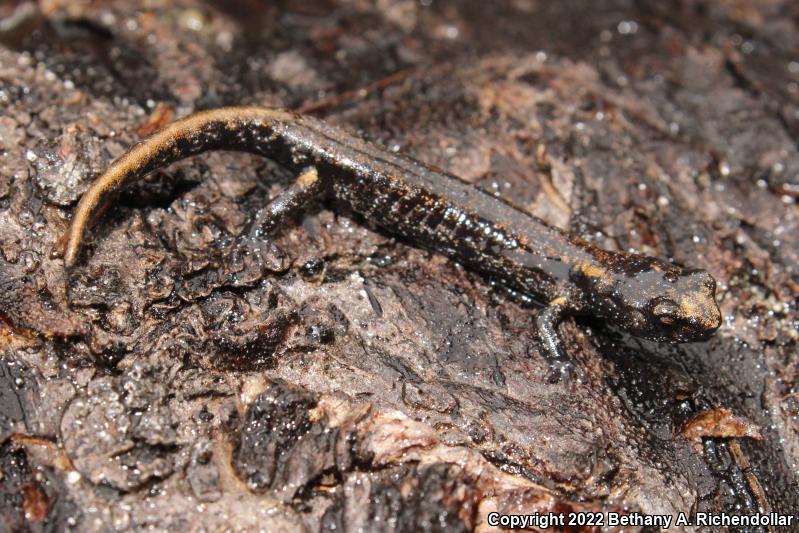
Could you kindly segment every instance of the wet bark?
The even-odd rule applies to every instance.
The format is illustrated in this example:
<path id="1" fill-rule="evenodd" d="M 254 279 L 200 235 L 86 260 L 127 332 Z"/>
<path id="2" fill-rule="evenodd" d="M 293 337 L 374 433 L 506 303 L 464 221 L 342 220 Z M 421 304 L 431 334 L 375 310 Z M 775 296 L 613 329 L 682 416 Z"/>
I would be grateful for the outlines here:
<path id="1" fill-rule="evenodd" d="M 485 530 L 488 512 L 619 511 L 676 516 L 679 512 L 796 512 L 799 451 L 797 338 L 799 149 L 799 9 L 788 1 L 570 2 L 259 2 L 242 1 L 165 4 L 58 2 L 0 6 L 0 525 L 2 530 L 263 529 L 271 530 Z M 231 104 L 255 104 L 300 109 L 460 176 L 606 248 L 635 250 L 708 270 L 717 278 L 724 325 L 710 342 L 676 346 L 632 339 L 598 320 L 569 321 L 562 329 L 569 350 L 584 371 L 582 380 L 550 384 L 532 330 L 534 312 L 462 266 L 395 240 L 367 221 L 329 205 L 316 205 L 250 255 L 232 254 L 234 238 L 257 209 L 292 177 L 269 162 L 246 154 L 212 153 L 178 163 L 131 187 L 102 220 L 80 267 L 69 273 L 50 254 L 82 192 L 107 164 L 148 131 L 194 110 Z"/>

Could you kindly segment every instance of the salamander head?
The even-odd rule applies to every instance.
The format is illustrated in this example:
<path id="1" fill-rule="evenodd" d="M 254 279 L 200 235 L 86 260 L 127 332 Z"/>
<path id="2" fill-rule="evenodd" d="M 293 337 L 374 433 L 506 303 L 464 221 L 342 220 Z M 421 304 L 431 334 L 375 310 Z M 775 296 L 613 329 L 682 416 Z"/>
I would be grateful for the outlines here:
<path id="1" fill-rule="evenodd" d="M 625 262 L 621 264 L 614 262 L 612 267 L 606 268 L 593 266 L 588 268 L 582 267 L 577 282 L 584 288 L 591 310 L 634 335 L 655 340 L 674 342 L 692 342 L 706 340 L 721 326 L 721 315 L 715 300 L 716 282 L 705 270 L 686 270 L 655 259 L 625 254 Z"/>
<path id="2" fill-rule="evenodd" d="M 650 337 L 666 338 L 679 342 L 689 342 L 705 340 L 713 334 L 721 325 L 721 314 L 715 299 L 716 281 L 705 271 L 701 270 L 685 271 L 678 275 L 671 285 L 662 295 L 656 296 L 647 302 L 647 314 L 651 327 Z"/>

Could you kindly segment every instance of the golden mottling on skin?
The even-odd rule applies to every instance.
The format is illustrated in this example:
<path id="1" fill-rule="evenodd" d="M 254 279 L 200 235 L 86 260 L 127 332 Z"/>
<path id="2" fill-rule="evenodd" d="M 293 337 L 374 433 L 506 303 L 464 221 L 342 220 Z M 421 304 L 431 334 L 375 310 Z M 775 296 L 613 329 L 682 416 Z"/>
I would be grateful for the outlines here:
<path id="1" fill-rule="evenodd" d="M 694 292 L 687 295 L 679 300 L 679 306 L 683 316 L 693 318 L 697 320 L 707 327 L 715 327 L 714 320 L 717 314 L 712 293 L 708 292 Z M 708 307 L 708 302 L 712 302 L 714 304 Z"/>
<path id="2" fill-rule="evenodd" d="M 695 300 L 690 296 L 680 299 L 679 307 L 683 315 L 687 317 L 694 316 L 697 310 L 697 306 Z"/>
<path id="3" fill-rule="evenodd" d="M 566 305 L 568 301 L 566 297 L 562 296 L 549 301 L 549 305 L 551 306 L 555 306 Z"/>
<path id="4" fill-rule="evenodd" d="M 304 172 L 297 177 L 297 182 L 302 186 L 306 188 L 310 187 L 317 182 L 319 178 L 318 173 L 316 168 L 311 168 Z"/>
<path id="5" fill-rule="evenodd" d="M 594 278 L 602 278 L 606 276 L 608 272 L 605 268 L 597 264 L 593 263 L 581 263 L 579 267 L 580 271 L 584 273 L 587 277 Z"/>
<path id="6" fill-rule="evenodd" d="M 614 259 L 611 254 L 604 250 L 599 248 L 595 248 L 586 241 L 581 239 L 577 242 L 581 243 L 578 245 L 588 248 L 588 247 L 593 248 L 594 255 L 598 261 L 608 263 L 612 263 Z"/>

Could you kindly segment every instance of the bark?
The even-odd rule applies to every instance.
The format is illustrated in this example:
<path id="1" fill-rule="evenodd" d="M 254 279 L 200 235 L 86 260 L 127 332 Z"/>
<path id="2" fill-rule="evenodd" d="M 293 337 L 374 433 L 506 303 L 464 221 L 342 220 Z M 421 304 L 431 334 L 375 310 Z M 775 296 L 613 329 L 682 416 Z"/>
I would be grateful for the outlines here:
<path id="1" fill-rule="evenodd" d="M 680 512 L 795 512 L 799 505 L 799 369 L 797 359 L 799 108 L 799 8 L 788 0 L 732 1 L 417 2 L 413 1 L 209 2 L 92 2 L 66 1 L 0 5 L 0 530 L 247 530 L 486 530 L 487 513 L 614 511 L 675 515 Z M 69 274 L 50 254 L 81 194 L 104 167 L 148 131 L 194 110 L 237 103 L 297 108 L 460 176 L 609 249 L 632 249 L 710 271 L 718 281 L 724 325 L 709 342 L 676 346 L 632 339 L 599 320 L 570 321 L 562 329 L 569 350 L 584 371 L 582 379 L 549 384 L 532 329 L 534 311 L 453 262 L 392 239 L 368 220 L 319 204 L 246 256 L 231 253 L 233 241 L 251 215 L 292 178 L 270 162 L 246 154 L 212 153 L 182 161 L 132 186 L 101 221 L 80 266 Z"/>

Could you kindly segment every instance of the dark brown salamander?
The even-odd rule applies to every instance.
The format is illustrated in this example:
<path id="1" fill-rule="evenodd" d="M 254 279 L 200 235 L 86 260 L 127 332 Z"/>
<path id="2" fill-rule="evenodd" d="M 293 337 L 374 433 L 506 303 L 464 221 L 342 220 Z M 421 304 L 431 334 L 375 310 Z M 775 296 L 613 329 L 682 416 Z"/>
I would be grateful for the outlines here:
<path id="1" fill-rule="evenodd" d="M 392 234 L 452 258 L 545 305 L 535 320 L 544 355 L 553 363 L 555 380 L 571 367 L 556 328 L 565 316 L 595 314 L 636 336 L 673 342 L 703 341 L 715 332 L 722 321 L 715 299 L 715 280 L 704 270 L 688 270 L 655 258 L 630 253 L 607 251 L 554 227 L 451 175 L 417 161 L 387 152 L 316 119 L 284 111 L 253 107 L 237 107 L 200 112 L 174 122 L 138 144 L 115 161 L 81 198 L 68 233 L 64 258 L 67 268 L 75 264 L 88 226 L 124 185 L 172 162 L 204 151 L 221 149 L 251 152 L 273 159 L 299 176 L 290 186 L 256 215 L 249 234 L 258 237 L 315 198 L 335 198 Z"/>

